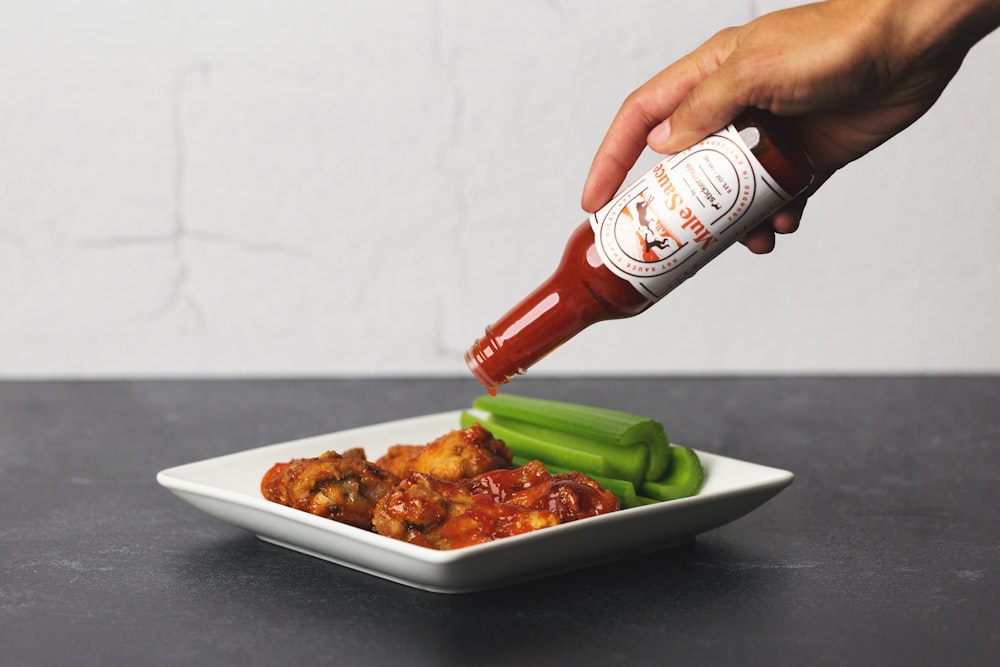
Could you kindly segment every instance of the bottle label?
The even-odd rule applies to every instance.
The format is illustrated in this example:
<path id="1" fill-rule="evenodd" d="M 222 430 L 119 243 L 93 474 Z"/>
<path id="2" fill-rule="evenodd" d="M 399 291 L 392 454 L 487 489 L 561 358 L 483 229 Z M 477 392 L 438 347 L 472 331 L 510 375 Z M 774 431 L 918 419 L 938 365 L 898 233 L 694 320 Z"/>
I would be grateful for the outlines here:
<path id="1" fill-rule="evenodd" d="M 605 265 L 617 275 L 629 281 L 642 293 L 655 300 L 663 297 L 755 225 L 792 199 L 766 172 L 735 128 L 729 126 L 686 150 L 666 157 L 634 183 L 618 193 L 614 199 L 590 218 L 598 250 Z M 757 133 L 755 127 L 743 131 Z"/>

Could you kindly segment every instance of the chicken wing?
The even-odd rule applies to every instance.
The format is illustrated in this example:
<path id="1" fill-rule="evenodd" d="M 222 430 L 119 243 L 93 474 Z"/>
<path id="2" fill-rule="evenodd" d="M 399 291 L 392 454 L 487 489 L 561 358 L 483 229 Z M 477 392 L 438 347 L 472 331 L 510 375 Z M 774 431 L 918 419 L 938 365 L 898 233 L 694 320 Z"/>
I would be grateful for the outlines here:
<path id="1" fill-rule="evenodd" d="M 534 461 L 514 470 L 503 469 L 490 471 L 473 478 L 456 481 L 445 481 L 420 473 L 411 473 L 376 505 L 372 520 L 374 530 L 380 534 L 436 549 L 451 549 L 489 541 L 614 511 L 620 507 L 617 497 L 602 488 L 592 479 L 579 473 L 550 475 L 539 461 Z"/>
<path id="2" fill-rule="evenodd" d="M 420 472 L 445 481 L 453 481 L 471 477 L 492 470 L 509 467 L 512 459 L 512 453 L 503 441 L 497 439 L 478 423 L 466 429 L 452 431 L 425 445 L 395 445 L 389 448 L 388 452 L 374 463 L 402 478 L 410 471 Z"/>
<path id="3" fill-rule="evenodd" d="M 358 527 L 370 529 L 374 507 L 378 501 L 400 482 L 397 476 L 367 461 L 362 450 L 355 449 L 347 451 L 344 456 L 330 450 L 316 458 L 296 459 L 289 462 L 275 464 L 264 476 L 261 483 L 261 492 L 268 500 Z"/>
<path id="4" fill-rule="evenodd" d="M 578 472 L 550 474 L 540 461 L 535 460 L 515 469 L 490 471 L 466 482 L 467 489 L 472 493 L 486 494 L 496 502 L 515 504 L 530 509 L 549 511 L 557 515 L 562 523 L 619 510 L 620 502 L 616 495 L 601 487 L 594 479 Z"/>
<path id="5" fill-rule="evenodd" d="M 470 493 L 463 483 L 441 480 L 419 472 L 411 472 L 400 484 L 377 504 L 373 517 L 373 529 L 380 534 L 415 544 L 440 550 L 457 548 L 477 544 L 558 524 L 560 520 L 556 514 L 545 510 L 534 510 L 508 503 L 496 502 L 486 494 Z"/>
<path id="6" fill-rule="evenodd" d="M 550 475 L 541 462 L 535 460 L 517 469 L 508 469 L 513 455 L 504 443 L 478 424 L 470 428 L 452 431 L 424 446 L 396 445 L 373 464 L 360 448 L 345 451 L 343 455 L 330 451 L 316 457 L 275 464 L 262 478 L 261 491 L 265 498 L 281 504 L 433 549 L 449 549 L 477 544 L 619 509 L 618 498 L 582 473 Z"/>

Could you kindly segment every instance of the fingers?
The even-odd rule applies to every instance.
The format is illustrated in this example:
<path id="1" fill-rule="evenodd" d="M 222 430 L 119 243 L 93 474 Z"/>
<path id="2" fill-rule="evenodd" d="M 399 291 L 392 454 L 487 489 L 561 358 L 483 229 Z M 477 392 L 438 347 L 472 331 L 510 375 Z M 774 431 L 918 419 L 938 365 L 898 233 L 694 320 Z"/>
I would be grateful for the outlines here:
<path id="1" fill-rule="evenodd" d="M 786 207 L 773 214 L 770 221 L 772 227 L 777 234 L 790 234 L 796 232 L 799 228 L 803 211 L 805 200 L 800 201 L 796 200 Z"/>
<path id="2" fill-rule="evenodd" d="M 638 99 L 637 94 L 633 93 L 624 103 L 612 123 L 595 156 L 585 183 L 581 203 L 584 210 L 592 213 L 598 210 L 611 199 L 646 146 L 645 136 L 658 121 L 655 114 L 645 108 L 646 103 Z"/>
<path id="3" fill-rule="evenodd" d="M 704 76 L 687 93 L 679 102 L 668 118 L 651 131 L 647 138 L 648 146 L 659 153 L 675 153 L 685 149 L 724 127 L 749 106 L 749 95 L 743 91 L 747 90 L 747 77 L 740 73 L 740 67 L 730 57 L 735 46 L 734 31 L 728 30 L 719 33 L 701 49 L 699 65 Z"/>
<path id="4" fill-rule="evenodd" d="M 755 254 L 767 254 L 774 250 L 776 243 L 776 234 L 791 234 L 798 230 L 805 205 L 807 200 L 803 197 L 793 201 L 744 235 L 739 241 Z"/>
<path id="5" fill-rule="evenodd" d="M 776 244 L 774 228 L 766 221 L 744 234 L 740 241 L 743 245 L 754 254 L 765 254 L 769 253 L 774 249 Z"/>
<path id="6" fill-rule="evenodd" d="M 581 203 L 585 211 L 595 212 L 611 199 L 640 155 L 647 146 L 647 138 L 651 131 L 672 115 L 688 94 L 702 81 L 717 68 L 720 61 L 715 37 L 697 50 L 666 68 L 629 95 L 619 110 L 597 152 L 585 183 Z"/>

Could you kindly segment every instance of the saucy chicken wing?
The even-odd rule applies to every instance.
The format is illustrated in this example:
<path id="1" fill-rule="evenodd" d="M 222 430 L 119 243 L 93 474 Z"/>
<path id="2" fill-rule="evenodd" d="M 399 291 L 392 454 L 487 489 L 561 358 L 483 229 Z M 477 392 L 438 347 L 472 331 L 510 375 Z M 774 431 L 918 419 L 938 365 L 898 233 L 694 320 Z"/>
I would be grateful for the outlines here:
<path id="1" fill-rule="evenodd" d="M 399 477 L 367 461 L 362 450 L 356 449 L 341 454 L 331 451 L 314 458 L 296 459 L 289 462 L 275 464 L 262 479 L 261 492 L 268 500 L 358 527 L 370 529 L 374 507 L 379 500 L 398 484 Z"/>
<path id="2" fill-rule="evenodd" d="M 395 445 L 389 448 L 388 452 L 374 463 L 402 478 L 410 471 L 420 472 L 442 480 L 453 481 L 470 477 L 492 470 L 509 467 L 512 459 L 512 453 L 503 441 L 495 437 L 478 423 L 466 429 L 452 431 L 425 445 Z"/>
<path id="3" fill-rule="evenodd" d="M 518 468 L 492 471 L 467 481 L 466 485 L 470 492 L 489 495 L 495 502 L 515 504 L 529 509 L 546 510 L 556 514 L 562 523 L 619 510 L 620 500 L 611 492 L 602 488 L 595 480 L 579 472 L 550 474 L 540 461 L 533 460 Z"/>
<path id="4" fill-rule="evenodd" d="M 412 471 L 400 484 L 377 504 L 373 517 L 373 528 L 380 534 L 430 548 L 442 550 L 477 544 L 558 524 L 560 520 L 556 514 L 545 510 L 534 510 L 508 503 L 498 503 L 485 494 L 472 493 L 460 482 L 447 481 Z"/>
<path id="5" fill-rule="evenodd" d="M 426 445 L 395 445 L 375 463 L 368 461 L 362 448 L 352 449 L 340 454 L 332 450 L 314 458 L 301 458 L 273 465 L 261 480 L 261 492 L 267 500 L 433 549 L 450 549 L 477 544 L 619 509 L 618 498 L 583 473 L 550 474 L 539 460 L 511 470 L 512 454 L 507 445 L 477 423 L 468 429 L 452 431 Z"/>
<path id="6" fill-rule="evenodd" d="M 579 473 L 551 475 L 538 460 L 513 470 L 494 470 L 470 479 L 449 482 L 419 473 L 411 473 L 376 505 L 373 520 L 374 531 L 387 536 L 436 549 L 450 549 L 476 544 L 617 510 L 620 506 L 617 497 L 602 488 L 593 480 Z"/>

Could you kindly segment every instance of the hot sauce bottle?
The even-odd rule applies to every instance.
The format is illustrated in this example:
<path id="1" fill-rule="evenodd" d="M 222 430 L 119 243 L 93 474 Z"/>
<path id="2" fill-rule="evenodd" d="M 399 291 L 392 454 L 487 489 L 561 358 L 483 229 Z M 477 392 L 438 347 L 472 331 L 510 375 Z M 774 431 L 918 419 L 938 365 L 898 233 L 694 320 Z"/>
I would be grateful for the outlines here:
<path id="1" fill-rule="evenodd" d="M 812 181 L 814 173 L 802 153 L 780 133 L 780 124 L 770 115 L 754 111 L 742 114 L 734 123 L 684 151 L 667 156 L 634 183 L 623 189 L 603 208 L 577 227 L 570 236 L 559 265 L 550 277 L 492 325 L 464 354 L 474 376 L 492 393 L 585 328 L 599 321 L 632 317 L 646 310 L 748 231 L 805 190 Z"/>

